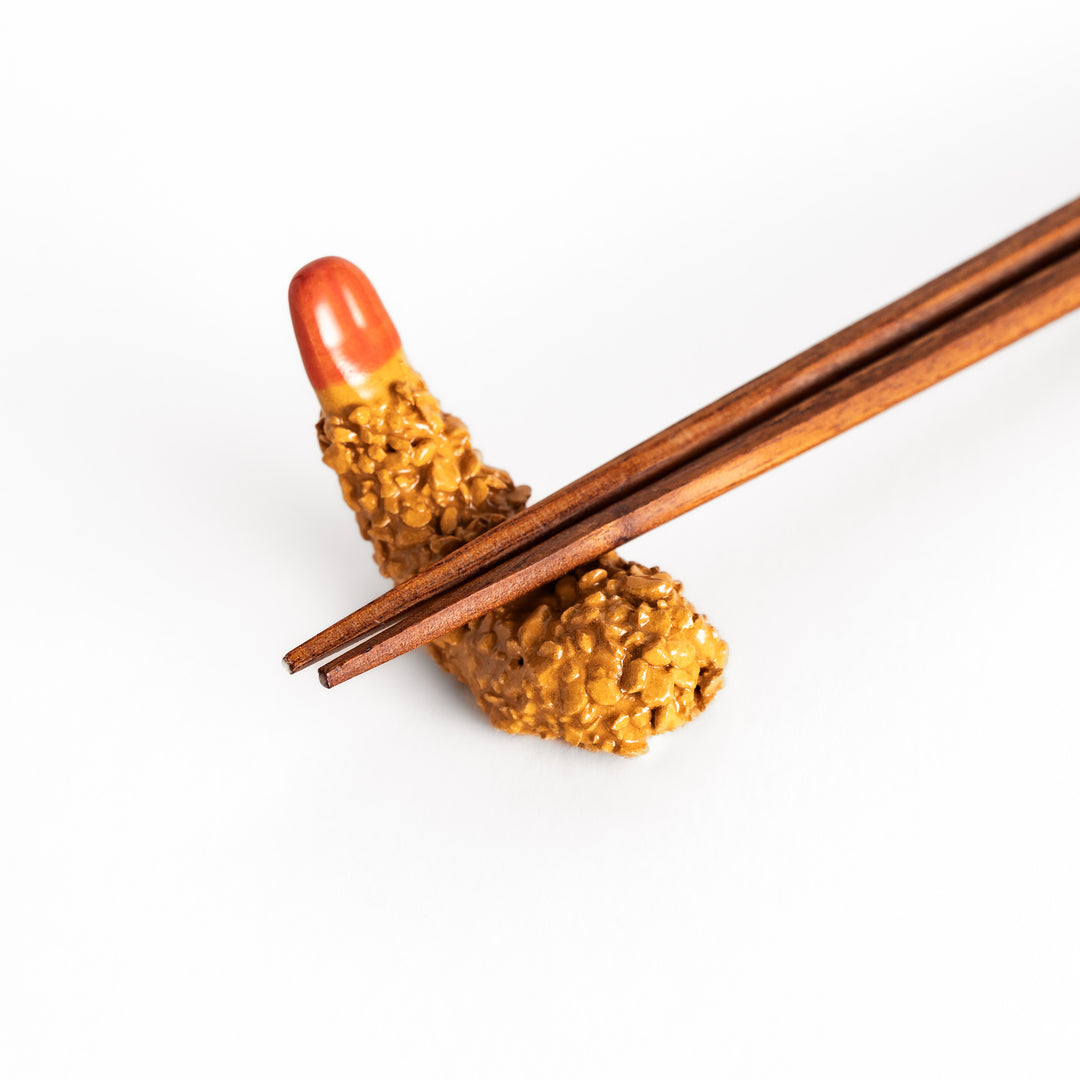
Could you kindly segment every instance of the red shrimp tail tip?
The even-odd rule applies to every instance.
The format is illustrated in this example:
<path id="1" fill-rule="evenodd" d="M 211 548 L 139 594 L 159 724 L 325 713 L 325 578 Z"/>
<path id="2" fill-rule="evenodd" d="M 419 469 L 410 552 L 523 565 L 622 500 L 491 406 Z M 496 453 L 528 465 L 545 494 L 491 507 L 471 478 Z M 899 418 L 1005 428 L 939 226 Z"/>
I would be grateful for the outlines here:
<path id="1" fill-rule="evenodd" d="M 307 264 L 293 277 L 289 290 L 289 303 L 296 338 L 310 382 L 321 400 L 328 394 L 350 387 L 359 389 L 368 376 L 400 353 L 401 345 L 398 333 L 371 283 L 358 267 L 343 258 L 327 256 Z"/>

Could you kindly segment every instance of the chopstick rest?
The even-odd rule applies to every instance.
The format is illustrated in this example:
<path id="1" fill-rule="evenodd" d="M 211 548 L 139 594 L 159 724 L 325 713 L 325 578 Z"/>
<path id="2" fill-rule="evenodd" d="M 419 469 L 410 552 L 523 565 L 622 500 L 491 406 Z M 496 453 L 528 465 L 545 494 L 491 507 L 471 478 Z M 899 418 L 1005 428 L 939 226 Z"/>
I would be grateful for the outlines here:
<path id="1" fill-rule="evenodd" d="M 720 688 L 727 651 L 715 630 L 697 613 L 669 574 L 609 554 L 565 573 L 545 587 L 428 642 L 433 657 L 466 685 L 494 725 L 511 733 L 530 733 L 620 755 L 643 754 L 649 736 L 679 727 L 700 713 Z M 363 273 L 342 259 L 319 260 L 300 271 L 289 293 L 303 359 L 324 410 L 318 429 L 325 462 L 332 468 L 383 573 L 400 582 L 522 510 L 529 491 L 483 463 L 461 422 L 444 414 L 402 352 L 397 332 Z"/>

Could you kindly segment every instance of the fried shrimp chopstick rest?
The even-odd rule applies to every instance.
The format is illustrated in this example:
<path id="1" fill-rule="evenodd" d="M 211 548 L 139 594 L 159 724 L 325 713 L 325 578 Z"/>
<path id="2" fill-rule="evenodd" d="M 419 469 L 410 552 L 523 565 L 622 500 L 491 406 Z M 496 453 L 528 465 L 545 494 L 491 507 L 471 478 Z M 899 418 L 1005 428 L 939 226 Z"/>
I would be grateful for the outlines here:
<path id="1" fill-rule="evenodd" d="M 664 572 L 625 561 L 610 553 L 553 583 L 449 633 L 427 646 L 439 664 L 466 685 L 496 728 L 560 739 L 589 749 L 629 756 L 646 752 L 648 736 L 678 727 L 695 717 L 720 689 L 728 649 L 715 631 L 682 595 L 681 586 Z M 397 332 L 368 279 L 352 263 L 330 256 L 305 266 L 290 286 L 290 310 L 305 367 L 323 410 L 316 428 L 324 460 L 338 475 L 345 500 L 355 513 L 362 535 L 372 542 L 379 569 L 396 584 L 524 507 L 530 489 L 514 485 L 506 472 L 484 465 L 461 421 L 445 413 L 404 357 Z"/>

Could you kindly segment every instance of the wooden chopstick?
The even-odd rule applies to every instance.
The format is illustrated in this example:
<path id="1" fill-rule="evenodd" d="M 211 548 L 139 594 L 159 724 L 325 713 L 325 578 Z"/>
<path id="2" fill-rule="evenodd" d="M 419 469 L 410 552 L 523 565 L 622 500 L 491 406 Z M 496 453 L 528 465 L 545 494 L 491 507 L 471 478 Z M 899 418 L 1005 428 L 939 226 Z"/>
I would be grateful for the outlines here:
<path id="1" fill-rule="evenodd" d="M 517 554 L 446 593 L 419 604 L 392 626 L 319 669 L 321 683 L 329 688 L 435 638 L 461 624 L 557 578 L 577 566 L 729 490 L 856 425 L 1080 306 L 1080 252 L 1073 252 L 914 341 L 900 347 L 808 397 L 781 413 L 526 551 Z"/>
<path id="2" fill-rule="evenodd" d="M 622 454 L 466 544 L 288 652 L 283 661 L 289 672 L 300 671 L 403 615 L 415 605 L 451 589 L 683 465 L 900 346 L 922 336 L 1080 246 L 1080 198 L 1023 229 L 943 275 L 823 341 Z"/>

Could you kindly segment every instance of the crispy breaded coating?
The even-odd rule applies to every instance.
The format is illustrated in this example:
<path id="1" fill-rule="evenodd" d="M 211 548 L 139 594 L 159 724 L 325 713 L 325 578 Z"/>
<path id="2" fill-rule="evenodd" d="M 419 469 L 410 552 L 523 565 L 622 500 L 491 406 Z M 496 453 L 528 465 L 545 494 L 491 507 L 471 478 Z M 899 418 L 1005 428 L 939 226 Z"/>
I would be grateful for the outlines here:
<path id="1" fill-rule="evenodd" d="M 728 649 L 712 627 L 683 596 L 680 584 L 656 568 L 646 568 L 610 553 L 556 581 L 443 636 L 427 647 L 439 664 L 466 685 L 495 726 L 507 732 L 562 739 L 588 749 L 628 756 L 646 752 L 648 736 L 680 727 L 703 709 L 720 688 Z M 418 374 L 402 359 L 364 402 L 343 417 L 324 413 L 317 428 L 325 462 L 338 474 L 345 500 L 355 512 L 362 534 L 372 542 L 379 569 L 397 583 L 524 507 L 530 489 L 514 485 L 506 472 L 484 465 L 461 421 L 443 413 Z"/>

